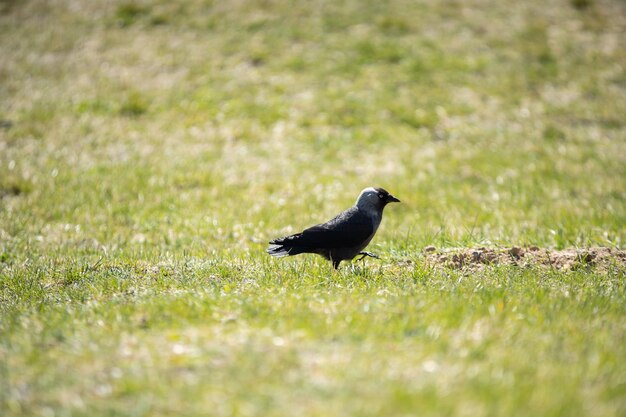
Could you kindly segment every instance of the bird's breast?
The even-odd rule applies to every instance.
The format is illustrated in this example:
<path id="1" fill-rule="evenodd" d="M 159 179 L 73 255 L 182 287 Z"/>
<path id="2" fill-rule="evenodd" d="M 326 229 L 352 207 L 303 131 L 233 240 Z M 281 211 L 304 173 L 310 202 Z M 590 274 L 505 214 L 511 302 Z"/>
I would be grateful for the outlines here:
<path id="1" fill-rule="evenodd" d="M 375 233 L 381 222 L 382 218 L 382 213 L 373 210 L 366 213 L 370 220 L 372 224 L 373 229 L 373 233 Z"/>

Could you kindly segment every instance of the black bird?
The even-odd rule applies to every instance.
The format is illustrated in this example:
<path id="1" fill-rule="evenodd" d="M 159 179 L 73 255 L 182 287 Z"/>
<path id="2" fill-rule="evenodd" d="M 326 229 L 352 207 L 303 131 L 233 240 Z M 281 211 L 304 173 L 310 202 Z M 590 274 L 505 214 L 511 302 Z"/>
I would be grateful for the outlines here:
<path id="1" fill-rule="evenodd" d="M 362 255 L 361 259 L 366 256 L 378 257 L 371 253 L 363 251 L 375 234 L 381 222 L 384 207 L 390 202 L 401 202 L 382 188 L 368 187 L 361 192 L 354 206 L 346 210 L 327 222 L 309 228 L 297 234 L 272 240 L 267 251 L 270 255 L 278 257 L 291 256 L 303 253 L 312 253 L 320 255 L 332 262 L 334 268 L 337 269 L 341 261 L 353 259 L 357 255 Z"/>

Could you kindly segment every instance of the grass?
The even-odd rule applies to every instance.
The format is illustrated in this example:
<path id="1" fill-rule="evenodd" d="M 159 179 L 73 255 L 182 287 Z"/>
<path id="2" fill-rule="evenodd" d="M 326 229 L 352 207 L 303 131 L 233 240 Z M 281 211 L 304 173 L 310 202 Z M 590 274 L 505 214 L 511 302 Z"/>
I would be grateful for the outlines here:
<path id="1" fill-rule="evenodd" d="M 0 414 L 9 416 L 156 415 L 277 416 L 281 415 L 620 416 L 626 414 L 626 285 L 624 268 L 559 270 L 542 267 L 488 266 L 476 271 L 433 268 L 424 260 L 423 247 L 536 246 L 556 249 L 602 245 L 624 250 L 626 215 L 626 91 L 623 4 L 609 1 L 505 2 L 401 1 L 290 2 L 284 1 L 132 1 L 86 2 L 0 1 L 0 324 Z M 335 274 L 324 260 L 308 256 L 277 260 L 264 254 L 266 241 L 324 220 L 350 205 L 362 187 L 383 186 L 404 202 L 388 208 L 381 229 L 369 248 L 384 258 L 347 265 Z"/>

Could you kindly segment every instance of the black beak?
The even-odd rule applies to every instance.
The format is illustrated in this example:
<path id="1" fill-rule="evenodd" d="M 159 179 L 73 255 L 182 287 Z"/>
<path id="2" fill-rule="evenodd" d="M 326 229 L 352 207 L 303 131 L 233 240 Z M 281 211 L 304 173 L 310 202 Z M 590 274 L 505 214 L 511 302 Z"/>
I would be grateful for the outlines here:
<path id="1" fill-rule="evenodd" d="M 388 194 L 386 198 L 386 202 L 389 203 L 396 202 L 400 202 L 400 200 L 390 194 Z"/>

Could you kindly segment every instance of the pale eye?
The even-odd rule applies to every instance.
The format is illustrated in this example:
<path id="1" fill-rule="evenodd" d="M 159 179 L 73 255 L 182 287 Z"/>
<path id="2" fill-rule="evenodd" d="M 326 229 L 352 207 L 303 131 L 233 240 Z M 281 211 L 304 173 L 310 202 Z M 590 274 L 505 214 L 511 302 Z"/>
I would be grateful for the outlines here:
<path id="1" fill-rule="evenodd" d="M 381 200 L 382 199 L 384 198 L 383 194 L 378 194 L 378 196 Z"/>

